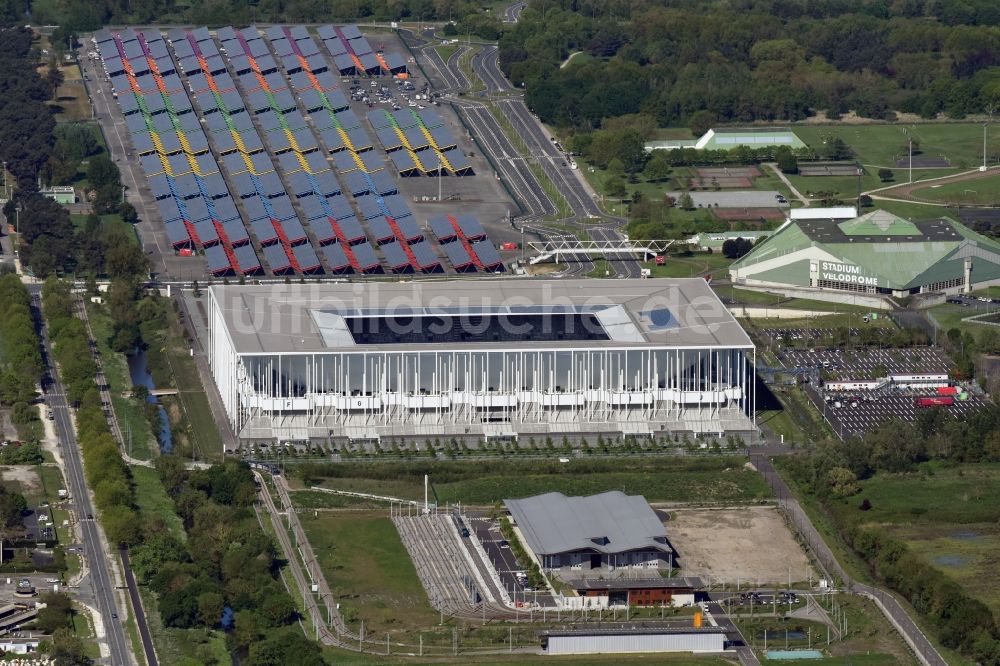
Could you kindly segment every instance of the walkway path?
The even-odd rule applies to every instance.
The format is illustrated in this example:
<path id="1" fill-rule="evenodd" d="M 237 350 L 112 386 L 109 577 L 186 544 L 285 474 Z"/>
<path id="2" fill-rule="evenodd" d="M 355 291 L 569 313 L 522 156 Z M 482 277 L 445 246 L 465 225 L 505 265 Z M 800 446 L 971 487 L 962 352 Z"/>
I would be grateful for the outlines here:
<path id="1" fill-rule="evenodd" d="M 763 165 L 772 171 L 782 182 L 791 191 L 792 195 L 802 203 L 804 207 L 809 207 L 811 203 L 809 199 L 802 195 L 800 191 L 796 188 L 786 176 L 778 167 L 776 163 L 763 163 Z"/>

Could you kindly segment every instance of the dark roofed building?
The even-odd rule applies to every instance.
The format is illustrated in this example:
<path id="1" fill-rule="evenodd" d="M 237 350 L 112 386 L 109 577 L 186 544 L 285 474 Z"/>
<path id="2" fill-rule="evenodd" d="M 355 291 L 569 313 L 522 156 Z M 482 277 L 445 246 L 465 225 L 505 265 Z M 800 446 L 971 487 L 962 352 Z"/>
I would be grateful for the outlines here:
<path id="1" fill-rule="evenodd" d="M 594 571 L 610 572 L 625 568 L 657 569 L 669 567 L 673 553 L 661 521 L 643 497 L 626 495 L 618 490 L 585 497 L 568 497 L 556 491 L 524 499 L 503 501 L 527 545 L 544 569 L 567 569 L 573 572 Z"/>

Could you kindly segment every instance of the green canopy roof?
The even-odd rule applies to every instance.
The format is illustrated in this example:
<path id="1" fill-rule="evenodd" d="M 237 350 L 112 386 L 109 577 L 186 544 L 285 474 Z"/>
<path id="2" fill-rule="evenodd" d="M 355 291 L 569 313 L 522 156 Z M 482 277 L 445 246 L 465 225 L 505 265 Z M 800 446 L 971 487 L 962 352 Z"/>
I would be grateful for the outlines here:
<path id="1" fill-rule="evenodd" d="M 838 226 L 846 236 L 919 236 L 924 235 L 914 223 L 882 210 L 877 210 L 857 218 L 839 223 Z"/>

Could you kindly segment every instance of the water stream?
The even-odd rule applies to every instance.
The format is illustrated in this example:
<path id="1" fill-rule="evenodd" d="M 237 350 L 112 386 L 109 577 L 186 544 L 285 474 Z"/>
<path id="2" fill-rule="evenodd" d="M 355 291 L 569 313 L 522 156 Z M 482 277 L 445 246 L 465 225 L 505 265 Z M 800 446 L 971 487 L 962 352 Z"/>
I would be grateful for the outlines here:
<path id="1" fill-rule="evenodd" d="M 138 350 L 132 354 L 127 356 L 127 360 L 132 383 L 135 386 L 145 386 L 151 393 L 155 387 L 153 379 L 147 368 L 146 351 Z M 169 418 L 162 404 L 156 396 L 150 395 L 147 402 L 157 405 L 160 422 L 159 440 L 161 453 L 170 453 L 172 449 L 172 433 L 170 427 Z"/>

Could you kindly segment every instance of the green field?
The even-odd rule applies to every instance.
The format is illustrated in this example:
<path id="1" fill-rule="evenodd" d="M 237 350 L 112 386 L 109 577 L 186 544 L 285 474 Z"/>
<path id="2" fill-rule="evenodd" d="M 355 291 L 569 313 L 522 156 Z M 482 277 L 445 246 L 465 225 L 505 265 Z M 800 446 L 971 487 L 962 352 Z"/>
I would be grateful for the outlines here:
<path id="1" fill-rule="evenodd" d="M 135 490 L 136 501 L 141 512 L 146 519 L 154 518 L 162 521 L 171 534 L 181 542 L 186 541 L 186 533 L 181 519 L 177 514 L 172 500 L 165 490 L 156 470 L 148 467 L 134 466 L 131 468 Z"/>
<path id="2" fill-rule="evenodd" d="M 994 174 L 981 178 L 937 185 L 931 184 L 924 188 L 914 191 L 913 196 L 944 203 L 968 205 L 997 205 L 1000 201 L 1000 175 Z"/>
<path id="3" fill-rule="evenodd" d="M 842 139 L 855 153 L 859 161 L 866 166 L 887 167 L 896 171 L 895 157 L 905 157 L 907 153 L 907 137 L 912 136 L 919 141 L 920 153 L 914 157 L 944 157 L 950 160 L 954 168 L 972 168 L 982 163 L 982 125 L 974 123 L 927 123 L 923 124 L 814 125 L 797 125 L 793 128 L 796 135 L 812 148 L 822 148 L 824 140 L 833 137 Z"/>
<path id="4" fill-rule="evenodd" d="M 383 512 L 336 513 L 302 514 L 301 521 L 332 591 L 337 595 L 345 621 L 354 626 L 359 626 L 364 619 L 367 633 L 376 635 L 405 632 L 437 624 L 439 617 L 430 604 L 409 556 L 402 544 L 394 525 Z"/>
<path id="5" fill-rule="evenodd" d="M 450 57 L 456 52 L 457 52 L 460 46 L 459 44 L 443 44 L 438 46 L 434 47 L 443 61 L 447 62 Z"/>
<path id="6" fill-rule="evenodd" d="M 415 500 L 423 500 L 423 475 L 428 472 L 437 502 L 491 505 L 504 499 L 556 491 L 571 495 L 585 495 L 615 490 L 644 495 L 648 501 L 675 501 L 709 503 L 733 503 L 752 502 L 770 496 L 770 491 L 759 475 L 743 467 L 745 459 L 731 456 L 705 456 L 693 457 L 671 456 L 634 458 L 627 461 L 619 459 L 583 459 L 561 464 L 555 460 L 559 453 L 553 452 L 553 460 L 404 463 L 359 463 L 337 466 L 335 478 L 324 479 L 321 485 L 340 490 L 368 492 Z"/>
<path id="7" fill-rule="evenodd" d="M 861 492 L 850 498 L 828 503 L 843 525 L 862 524 L 878 525 L 905 540 L 913 552 L 963 586 L 969 594 L 988 604 L 994 612 L 1000 611 L 1000 584 L 992 574 L 1000 560 L 1000 464 L 966 464 L 950 467 L 927 463 L 918 472 L 903 474 L 880 474 L 863 482 Z M 862 513 L 857 507 L 863 499 L 868 499 L 873 507 Z"/>
<path id="8" fill-rule="evenodd" d="M 668 277 L 673 278 L 702 277 L 709 275 L 715 277 L 728 277 L 728 268 L 733 260 L 726 257 L 720 252 L 711 253 L 703 252 L 695 252 L 690 255 L 667 255 L 665 265 L 657 265 L 653 262 L 643 262 L 642 267 L 650 269 L 652 277 Z"/>
<path id="9" fill-rule="evenodd" d="M 101 356 L 101 361 L 108 383 L 114 410 L 126 441 L 128 452 L 133 457 L 146 460 L 150 459 L 158 446 L 142 408 L 129 395 L 132 388 L 132 383 L 127 362 L 125 356 L 112 350 L 109 344 L 113 334 L 113 323 L 104 306 L 88 303 L 88 315 Z"/>

